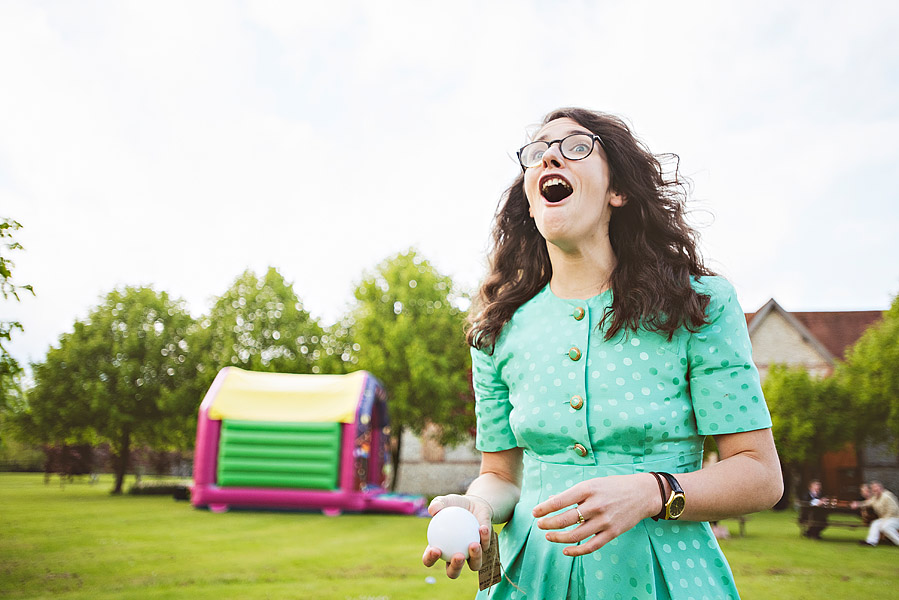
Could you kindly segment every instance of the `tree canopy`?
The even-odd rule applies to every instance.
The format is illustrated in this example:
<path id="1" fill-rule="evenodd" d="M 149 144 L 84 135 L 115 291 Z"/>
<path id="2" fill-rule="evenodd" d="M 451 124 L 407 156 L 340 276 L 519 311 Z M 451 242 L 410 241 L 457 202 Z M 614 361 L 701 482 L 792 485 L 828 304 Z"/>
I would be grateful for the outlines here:
<path id="1" fill-rule="evenodd" d="M 270 267 L 262 278 L 251 270 L 244 271 L 215 302 L 208 314 L 200 319 L 199 327 L 191 339 L 200 357 L 201 387 L 208 387 L 217 372 L 225 366 L 236 366 L 247 370 L 292 373 L 318 373 L 317 363 L 323 354 L 323 330 L 304 308 L 293 288 L 274 267 Z"/>
<path id="2" fill-rule="evenodd" d="M 470 357 L 464 334 L 465 312 L 455 305 L 461 297 L 449 277 L 443 275 L 412 249 L 384 261 L 359 284 L 355 292 L 356 303 L 349 336 L 356 343 L 351 360 L 380 378 L 388 388 L 390 417 L 397 439 L 406 427 L 419 435 L 429 423 L 439 426 L 441 443 L 454 443 L 468 437 L 474 425 L 473 398 L 470 385 Z"/>
<path id="3" fill-rule="evenodd" d="M 853 432 L 855 441 L 892 439 L 894 445 L 899 446 L 899 295 L 881 320 L 870 327 L 847 353 L 847 360 L 838 367 L 835 375 L 845 393 L 851 399 L 853 411 L 856 416 Z"/>
<path id="4" fill-rule="evenodd" d="M 837 382 L 831 378 L 817 378 L 810 375 L 803 367 L 771 366 L 764 383 L 764 392 L 771 414 L 779 456 L 784 464 L 797 469 L 812 469 L 816 467 L 819 459 L 825 452 L 838 449 L 852 439 L 852 432 L 846 425 L 852 412 L 848 402 Z"/>
<path id="5" fill-rule="evenodd" d="M 107 442 L 115 458 L 115 493 L 121 493 L 123 477 L 129 466 L 132 445 L 136 442 L 156 447 L 179 446 L 189 443 L 196 421 L 197 399 L 186 393 L 190 386 L 183 385 L 196 375 L 187 340 L 193 321 L 183 303 L 153 289 L 129 287 L 111 292 L 84 320 L 75 323 L 73 331 L 62 336 L 58 346 L 51 348 L 45 361 L 34 366 L 35 387 L 28 396 L 27 418 L 32 435 L 43 443 Z"/>
<path id="6" fill-rule="evenodd" d="M 11 298 L 19 300 L 19 290 L 26 290 L 34 294 L 32 285 L 18 285 L 14 283 L 12 275 L 14 264 L 10 257 L 11 253 L 23 249 L 20 243 L 15 240 L 14 233 L 21 228 L 21 224 L 9 218 L 0 218 L 0 294 L 5 301 Z M 6 343 L 11 340 L 13 331 L 23 329 L 21 322 L 7 320 L 0 318 L 0 407 L 4 404 L 11 389 L 15 389 L 15 377 L 21 372 L 21 368 L 17 361 L 9 354 Z"/>

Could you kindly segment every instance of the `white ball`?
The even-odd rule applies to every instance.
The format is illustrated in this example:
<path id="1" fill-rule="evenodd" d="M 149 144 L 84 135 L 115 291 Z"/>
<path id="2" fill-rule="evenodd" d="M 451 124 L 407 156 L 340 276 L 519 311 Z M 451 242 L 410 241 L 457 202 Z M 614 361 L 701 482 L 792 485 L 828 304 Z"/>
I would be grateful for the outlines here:
<path id="1" fill-rule="evenodd" d="M 449 562 L 454 554 L 461 553 L 466 559 L 470 556 L 468 548 L 471 543 L 480 543 L 479 526 L 477 519 L 472 513 L 460 507 L 452 506 L 443 509 L 432 518 L 427 531 L 428 544 L 442 551 L 441 559 Z"/>

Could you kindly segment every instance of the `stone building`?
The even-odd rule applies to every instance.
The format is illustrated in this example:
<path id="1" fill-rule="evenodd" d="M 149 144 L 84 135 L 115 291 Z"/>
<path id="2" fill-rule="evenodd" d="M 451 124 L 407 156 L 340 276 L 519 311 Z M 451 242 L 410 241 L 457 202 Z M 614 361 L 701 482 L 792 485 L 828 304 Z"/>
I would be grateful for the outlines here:
<path id="1" fill-rule="evenodd" d="M 755 313 L 747 313 L 748 328 L 753 348 L 753 357 L 763 381 L 771 365 L 780 364 L 804 367 L 812 376 L 825 377 L 832 374 L 837 360 L 844 360 L 846 351 L 859 339 L 864 331 L 882 317 L 883 311 L 792 312 L 787 311 L 772 298 Z M 850 444 L 838 451 L 828 453 L 821 459 L 821 478 L 825 492 L 845 498 L 854 497 L 861 482 L 879 478 L 888 489 L 899 492 L 899 457 L 891 451 L 888 444 L 869 444 L 859 450 Z"/>

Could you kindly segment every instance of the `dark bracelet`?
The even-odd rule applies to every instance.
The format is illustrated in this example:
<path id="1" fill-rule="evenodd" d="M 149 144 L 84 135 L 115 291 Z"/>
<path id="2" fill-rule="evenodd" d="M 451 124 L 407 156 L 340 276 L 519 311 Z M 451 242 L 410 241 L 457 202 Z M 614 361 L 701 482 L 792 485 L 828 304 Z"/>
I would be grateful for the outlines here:
<path id="1" fill-rule="evenodd" d="M 659 487 L 662 504 L 660 512 L 656 515 L 651 518 L 656 521 L 663 517 L 665 512 L 666 502 L 664 487 L 661 478 L 659 474 L 655 472 L 649 472 L 654 476 L 657 481 Z"/>

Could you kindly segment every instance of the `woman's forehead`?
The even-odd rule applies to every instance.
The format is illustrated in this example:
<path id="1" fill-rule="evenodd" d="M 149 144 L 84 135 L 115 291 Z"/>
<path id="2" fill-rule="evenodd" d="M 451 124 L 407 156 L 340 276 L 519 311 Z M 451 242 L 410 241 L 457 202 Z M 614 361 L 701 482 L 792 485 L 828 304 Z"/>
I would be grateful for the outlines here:
<path id="1" fill-rule="evenodd" d="M 553 139 L 557 139 L 573 133 L 590 133 L 589 130 L 572 119 L 568 117 L 562 117 L 549 122 L 539 129 L 534 138 L 535 141 Z"/>

